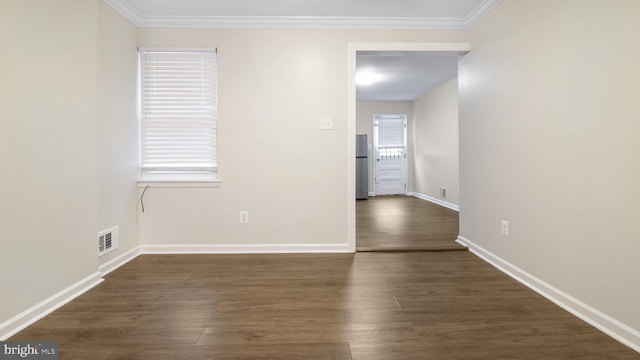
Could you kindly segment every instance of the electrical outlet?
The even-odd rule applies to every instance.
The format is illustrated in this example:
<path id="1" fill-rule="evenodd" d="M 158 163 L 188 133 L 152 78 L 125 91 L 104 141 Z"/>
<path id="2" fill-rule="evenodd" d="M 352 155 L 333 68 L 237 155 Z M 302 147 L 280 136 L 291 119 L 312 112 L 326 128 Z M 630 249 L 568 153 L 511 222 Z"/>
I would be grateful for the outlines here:
<path id="1" fill-rule="evenodd" d="M 249 221 L 249 212 L 247 211 L 240 211 L 239 216 L 240 214 L 240 218 L 239 222 L 242 223 L 248 223 Z"/>
<path id="2" fill-rule="evenodd" d="M 440 189 L 440 195 L 442 198 L 446 198 L 446 188 L 442 187 Z"/>
<path id="3" fill-rule="evenodd" d="M 501 223 L 501 231 L 504 236 L 509 236 L 509 222 L 506 220 L 502 220 Z"/>

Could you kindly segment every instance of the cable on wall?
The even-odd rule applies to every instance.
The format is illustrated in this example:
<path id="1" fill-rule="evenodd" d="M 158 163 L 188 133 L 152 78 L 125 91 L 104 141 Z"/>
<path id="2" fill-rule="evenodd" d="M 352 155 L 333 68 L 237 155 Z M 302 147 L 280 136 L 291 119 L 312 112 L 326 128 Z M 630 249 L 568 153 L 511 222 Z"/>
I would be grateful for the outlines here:
<path id="1" fill-rule="evenodd" d="M 149 185 L 147 185 L 144 189 L 141 195 L 140 199 L 142 212 L 143 212 L 144 214 L 145 210 L 143 199 L 146 192 L 149 187 Z"/>

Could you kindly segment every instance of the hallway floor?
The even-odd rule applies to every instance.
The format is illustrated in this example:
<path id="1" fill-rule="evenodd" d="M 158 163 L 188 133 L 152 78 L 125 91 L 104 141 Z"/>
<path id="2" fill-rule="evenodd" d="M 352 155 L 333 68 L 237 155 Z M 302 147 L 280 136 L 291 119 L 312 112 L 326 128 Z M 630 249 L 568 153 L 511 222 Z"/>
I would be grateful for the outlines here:
<path id="1" fill-rule="evenodd" d="M 464 247 L 455 242 L 458 236 L 459 224 L 459 216 L 457 212 L 415 197 L 407 196 L 379 196 L 356 201 L 356 242 L 358 251 L 440 251 L 465 250 Z"/>

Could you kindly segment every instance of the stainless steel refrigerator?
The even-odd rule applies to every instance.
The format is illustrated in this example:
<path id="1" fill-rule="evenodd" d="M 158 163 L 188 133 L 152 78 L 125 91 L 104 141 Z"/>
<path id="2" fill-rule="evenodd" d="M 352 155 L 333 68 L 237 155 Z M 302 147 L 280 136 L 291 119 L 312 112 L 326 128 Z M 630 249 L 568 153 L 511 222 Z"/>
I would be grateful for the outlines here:
<path id="1" fill-rule="evenodd" d="M 367 138 L 367 134 L 361 135 L 356 135 L 356 199 L 361 200 L 366 200 L 368 196 L 368 159 L 367 155 L 368 151 Z"/>

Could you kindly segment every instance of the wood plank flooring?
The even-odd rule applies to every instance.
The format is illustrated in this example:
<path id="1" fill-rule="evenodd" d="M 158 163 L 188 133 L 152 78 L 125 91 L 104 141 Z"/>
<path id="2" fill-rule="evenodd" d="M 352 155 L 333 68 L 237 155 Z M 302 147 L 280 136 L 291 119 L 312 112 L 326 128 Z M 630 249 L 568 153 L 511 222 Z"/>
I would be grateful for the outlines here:
<path id="1" fill-rule="evenodd" d="M 356 202 L 356 243 L 358 251 L 434 251 L 467 250 L 455 241 L 458 235 L 459 225 L 459 217 L 457 212 L 415 197 L 407 196 L 378 196 Z"/>
<path id="2" fill-rule="evenodd" d="M 142 255 L 107 276 L 103 283 L 16 335 L 11 340 L 57 340 L 60 344 L 60 360 L 164 359 L 354 359 L 358 360 L 421 359 L 571 359 L 590 360 L 613 359 L 640 359 L 640 355 L 557 307 L 468 252 L 391 252 L 385 253 L 260 255 Z"/>

